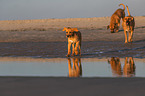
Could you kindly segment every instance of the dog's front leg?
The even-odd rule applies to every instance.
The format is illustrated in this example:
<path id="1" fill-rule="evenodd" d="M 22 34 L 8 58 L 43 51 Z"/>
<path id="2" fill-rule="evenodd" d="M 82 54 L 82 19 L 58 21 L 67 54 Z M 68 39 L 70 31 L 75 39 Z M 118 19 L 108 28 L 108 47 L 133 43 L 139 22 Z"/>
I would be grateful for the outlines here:
<path id="1" fill-rule="evenodd" d="M 125 39 L 125 43 L 128 43 L 127 36 L 127 32 L 128 31 L 124 30 Z"/>
<path id="2" fill-rule="evenodd" d="M 69 57 L 71 52 L 71 44 L 72 43 L 68 42 L 68 54 L 65 56 Z"/>
<path id="3" fill-rule="evenodd" d="M 128 34 L 128 42 L 131 42 L 131 31 L 129 31 Z"/>
<path id="4" fill-rule="evenodd" d="M 128 34 L 130 34 L 129 38 L 129 42 L 132 42 L 133 33 L 132 29 L 131 32 Z"/>
<path id="5" fill-rule="evenodd" d="M 79 43 L 79 54 L 81 57 L 81 40 Z"/>
<path id="6" fill-rule="evenodd" d="M 72 47 L 72 56 L 74 56 L 75 50 L 75 44 L 73 42 Z"/>

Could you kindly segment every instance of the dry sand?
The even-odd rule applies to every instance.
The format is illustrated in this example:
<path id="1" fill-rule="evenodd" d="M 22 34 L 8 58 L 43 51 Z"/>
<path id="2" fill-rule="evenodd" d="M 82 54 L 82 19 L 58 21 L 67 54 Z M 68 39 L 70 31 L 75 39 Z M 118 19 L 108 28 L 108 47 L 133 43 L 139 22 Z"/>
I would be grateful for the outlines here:
<path id="1" fill-rule="evenodd" d="M 111 34 L 106 28 L 106 27 L 109 23 L 110 19 L 110 17 L 96 17 L 92 18 L 76 18 L 58 19 L 51 19 L 33 20 L 16 20 L 0 21 L 0 26 L 1 24 L 0 31 L 0 42 L 43 42 L 62 41 L 66 41 L 65 34 L 66 33 L 61 30 L 65 27 L 77 27 L 81 32 L 83 37 L 83 41 L 124 41 L 124 34 L 121 25 L 120 31 L 119 33 Z M 134 41 L 140 40 L 144 39 L 145 33 L 144 34 L 145 24 L 145 16 L 139 16 L 135 17 L 136 26 L 135 27 L 134 37 Z"/>
<path id="2" fill-rule="evenodd" d="M 109 23 L 110 21 L 110 17 L 96 17 L 92 18 L 73 18 L 57 19 L 48 19 L 32 20 L 12 20 L 0 21 L 0 26 L 1 24 L 0 30 L 5 30 L 9 31 L 9 30 L 13 31 L 17 31 L 22 30 L 22 31 L 33 30 L 38 30 L 42 31 L 52 29 L 62 29 L 64 27 L 76 27 L 80 29 L 84 28 L 85 29 L 95 29 L 99 28 L 101 29 L 105 27 L 106 29 L 106 27 Z M 144 26 L 145 18 L 145 16 L 137 16 L 136 18 L 135 16 L 136 28 Z"/>

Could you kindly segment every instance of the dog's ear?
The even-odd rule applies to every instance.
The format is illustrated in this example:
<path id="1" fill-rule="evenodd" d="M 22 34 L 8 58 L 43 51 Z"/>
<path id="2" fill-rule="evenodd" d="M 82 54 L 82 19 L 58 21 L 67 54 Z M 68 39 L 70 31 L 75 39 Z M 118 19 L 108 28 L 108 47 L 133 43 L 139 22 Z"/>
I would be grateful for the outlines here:
<path id="1" fill-rule="evenodd" d="M 109 28 L 109 24 L 107 27 L 107 31 Z"/>
<path id="2" fill-rule="evenodd" d="M 78 32 L 78 29 L 76 28 L 72 28 L 73 31 Z"/>
<path id="3" fill-rule="evenodd" d="M 65 26 L 64 29 L 61 31 L 66 31 L 67 28 Z"/>
<path id="4" fill-rule="evenodd" d="M 131 19 L 132 20 L 134 20 L 133 16 Z"/>

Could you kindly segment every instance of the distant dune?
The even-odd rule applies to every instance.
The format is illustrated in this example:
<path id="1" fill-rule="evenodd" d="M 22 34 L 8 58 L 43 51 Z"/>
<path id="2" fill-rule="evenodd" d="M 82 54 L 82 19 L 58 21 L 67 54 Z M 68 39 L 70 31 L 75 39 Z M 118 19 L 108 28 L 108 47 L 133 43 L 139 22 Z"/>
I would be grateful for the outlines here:
<path id="1" fill-rule="evenodd" d="M 10 20 L 0 21 L 0 31 L 29 31 L 34 30 L 41 31 L 45 31 L 49 29 L 62 29 L 64 27 L 69 27 L 67 26 L 72 27 L 82 28 L 91 29 L 102 28 L 106 27 L 109 23 L 110 21 L 110 17 L 95 17 L 93 18 L 73 18 L 57 19 L 48 19 L 32 20 Z M 136 26 L 137 27 L 139 27 L 144 25 L 145 23 L 145 16 L 137 16 L 136 18 L 135 16 Z"/>

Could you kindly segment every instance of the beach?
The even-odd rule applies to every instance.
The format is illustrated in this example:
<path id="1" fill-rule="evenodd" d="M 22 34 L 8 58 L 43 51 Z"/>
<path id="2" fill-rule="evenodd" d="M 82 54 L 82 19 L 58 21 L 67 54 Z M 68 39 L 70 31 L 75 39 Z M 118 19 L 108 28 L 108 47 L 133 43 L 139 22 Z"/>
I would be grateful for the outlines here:
<path id="1" fill-rule="evenodd" d="M 118 33 L 112 33 L 106 28 L 108 24 L 109 26 L 110 17 L 105 17 L 83 18 L 77 18 L 55 19 L 28 20 L 14 20 L 0 21 L 0 46 L 1 50 L 0 51 L 1 57 L 20 57 L 43 58 L 66 58 L 67 50 L 67 39 L 64 32 L 61 30 L 65 27 L 69 27 L 76 28 L 82 33 L 82 39 L 81 58 L 95 58 L 118 57 L 122 58 L 126 57 L 143 58 L 144 60 L 145 54 L 145 23 L 145 16 L 135 16 L 135 28 L 133 36 L 133 42 L 125 44 L 124 41 L 124 33 L 121 25 Z M 101 77 L 89 78 L 77 78 L 55 77 L 25 77 L 0 77 L 1 86 L 0 89 L 1 90 L 0 95 L 3 96 L 48 96 L 48 95 L 52 96 L 56 96 L 60 95 L 65 96 L 71 95 L 70 96 L 78 95 L 82 96 L 95 95 L 104 96 L 108 95 L 119 96 L 142 96 L 145 94 L 144 90 L 145 78 L 139 78 L 134 77 L 130 78 L 105 78 Z"/>

